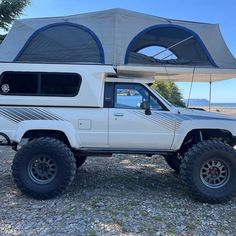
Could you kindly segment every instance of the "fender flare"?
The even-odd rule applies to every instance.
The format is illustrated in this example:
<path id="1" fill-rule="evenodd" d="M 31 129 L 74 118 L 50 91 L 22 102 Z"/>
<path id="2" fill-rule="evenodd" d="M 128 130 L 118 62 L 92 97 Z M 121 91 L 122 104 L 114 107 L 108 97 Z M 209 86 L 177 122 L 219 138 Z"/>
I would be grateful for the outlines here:
<path id="1" fill-rule="evenodd" d="M 59 131 L 63 132 L 66 136 L 72 148 L 79 149 L 81 146 L 81 142 L 79 138 L 76 134 L 75 130 L 71 123 L 70 123 L 66 121 L 59 121 L 51 120 L 53 121 L 46 120 L 48 121 L 36 120 L 26 120 L 28 121 L 23 121 L 19 123 L 18 122 L 18 126 L 16 130 L 14 141 L 18 143 L 20 143 L 24 135 L 27 131 L 34 130 L 44 130 Z"/>

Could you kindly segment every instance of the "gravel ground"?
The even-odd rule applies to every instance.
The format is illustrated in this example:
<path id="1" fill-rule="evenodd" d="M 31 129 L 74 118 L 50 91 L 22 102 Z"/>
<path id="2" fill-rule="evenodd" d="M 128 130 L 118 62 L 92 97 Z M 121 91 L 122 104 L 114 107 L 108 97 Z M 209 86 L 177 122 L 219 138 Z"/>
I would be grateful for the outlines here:
<path id="1" fill-rule="evenodd" d="M 0 149 L 0 235 L 117 235 L 232 235 L 236 235 L 236 199 L 221 205 L 212 205 L 195 202 L 189 196 L 178 177 L 172 170 L 168 168 L 163 159 L 157 156 L 151 157 L 132 155 L 118 155 L 111 157 L 90 157 L 84 165 L 78 171 L 75 181 L 65 194 L 55 199 L 40 201 L 29 198 L 18 191 L 11 177 L 11 163 L 15 152 L 5 147 Z"/>

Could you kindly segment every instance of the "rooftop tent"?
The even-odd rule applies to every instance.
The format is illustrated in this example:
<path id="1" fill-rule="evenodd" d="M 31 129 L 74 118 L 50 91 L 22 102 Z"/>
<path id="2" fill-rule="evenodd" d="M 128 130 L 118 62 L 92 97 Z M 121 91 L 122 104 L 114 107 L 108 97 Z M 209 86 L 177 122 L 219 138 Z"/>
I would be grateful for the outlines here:
<path id="1" fill-rule="evenodd" d="M 225 44 L 217 24 L 212 24 L 168 19 L 122 9 L 112 9 L 110 10 L 81 14 L 72 16 L 29 19 L 17 20 L 8 35 L 0 46 L 0 61 L 62 62 L 96 63 L 116 65 L 120 74 L 132 74 L 142 75 L 141 71 L 151 74 L 153 76 L 162 76 L 166 78 L 162 73 L 164 65 L 166 74 L 173 74 L 191 71 L 196 67 L 195 73 L 200 73 L 201 69 L 211 69 L 212 80 L 218 80 L 228 78 L 236 77 L 236 61 Z M 144 53 L 146 48 L 157 47 L 149 55 Z"/>

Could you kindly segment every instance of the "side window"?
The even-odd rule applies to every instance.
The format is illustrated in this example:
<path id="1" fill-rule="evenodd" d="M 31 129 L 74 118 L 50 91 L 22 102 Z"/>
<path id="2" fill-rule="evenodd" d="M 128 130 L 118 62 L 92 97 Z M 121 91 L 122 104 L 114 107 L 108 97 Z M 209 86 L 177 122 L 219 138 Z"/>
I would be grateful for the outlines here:
<path id="1" fill-rule="evenodd" d="M 129 109 L 131 108 L 140 109 L 141 102 L 145 101 L 149 101 L 150 103 L 151 109 L 156 110 L 163 110 L 162 106 L 152 94 L 146 88 L 139 84 L 118 83 L 120 84 L 115 84 L 115 90 L 114 107 L 117 108 L 125 108 Z"/>
<path id="2" fill-rule="evenodd" d="M 79 76 L 76 74 L 53 73 L 42 73 L 41 76 L 41 90 L 40 95 L 49 96 L 59 96 L 57 95 L 66 96 L 75 96 L 78 92 L 81 80 Z"/>
<path id="3" fill-rule="evenodd" d="M 115 102 L 114 106 L 117 108 L 138 108 L 140 107 L 140 103 L 144 100 L 147 95 L 143 89 L 138 85 L 132 84 L 116 84 L 115 87 Z"/>
<path id="4" fill-rule="evenodd" d="M 156 98 L 151 95 L 150 94 L 149 100 L 151 109 L 156 110 L 163 110 L 163 106 L 158 102 Z"/>
<path id="5" fill-rule="evenodd" d="M 76 96 L 79 90 L 81 82 L 81 78 L 78 74 L 70 73 L 56 73 L 34 72 L 4 72 L 1 77 L 0 88 L 0 94 L 4 95 L 41 96 L 58 96 L 62 97 L 67 96 Z"/>
<path id="6" fill-rule="evenodd" d="M 24 95 L 33 95 L 37 93 L 38 83 L 38 75 L 34 73 L 18 72 L 5 72 L 2 76 L 0 90 L 2 95 L 13 95 L 17 94 Z"/>

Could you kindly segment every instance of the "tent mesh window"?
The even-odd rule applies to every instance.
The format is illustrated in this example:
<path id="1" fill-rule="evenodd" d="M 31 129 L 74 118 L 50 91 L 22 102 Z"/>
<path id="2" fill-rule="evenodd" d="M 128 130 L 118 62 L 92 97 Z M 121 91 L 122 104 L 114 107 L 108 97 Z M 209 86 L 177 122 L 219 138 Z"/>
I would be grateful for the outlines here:
<path id="1" fill-rule="evenodd" d="M 45 62 L 74 62 L 97 63 L 104 63 L 104 59 L 103 52 L 100 42 L 94 34 L 90 30 L 85 27 L 73 24 L 54 24 L 56 25 L 46 27 L 37 31 L 33 34 L 15 60 L 16 61 L 22 61 Z"/>
<path id="2" fill-rule="evenodd" d="M 154 64 L 152 65 L 161 64 L 186 65 L 214 66 L 214 64 L 209 57 L 208 52 L 201 40 L 196 34 L 190 31 L 180 28 L 171 26 L 161 27 L 157 26 L 150 29 L 145 30 L 137 35 L 131 42 L 127 50 L 125 63 L 136 64 Z M 163 49 L 158 52 L 153 49 L 152 56 L 143 53 L 145 48 L 152 47 L 150 46 L 155 46 Z"/>

